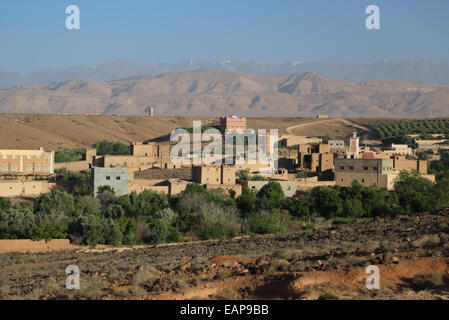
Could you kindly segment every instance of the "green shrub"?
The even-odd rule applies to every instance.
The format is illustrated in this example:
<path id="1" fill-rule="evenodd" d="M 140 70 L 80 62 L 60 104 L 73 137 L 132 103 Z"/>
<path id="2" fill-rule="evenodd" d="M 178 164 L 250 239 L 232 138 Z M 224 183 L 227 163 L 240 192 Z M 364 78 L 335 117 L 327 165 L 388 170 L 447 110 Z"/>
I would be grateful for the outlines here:
<path id="1" fill-rule="evenodd" d="M 31 236 L 31 229 L 36 222 L 36 218 L 32 211 L 28 207 L 23 209 L 10 209 L 7 211 L 0 211 L 0 239 L 29 239 Z"/>
<path id="2" fill-rule="evenodd" d="M 270 181 L 269 183 L 262 187 L 260 191 L 257 193 L 257 197 L 256 204 L 257 208 L 260 209 L 272 210 L 276 208 L 280 208 L 285 200 L 285 196 L 283 191 L 281 185 L 277 182 Z"/>
<path id="3" fill-rule="evenodd" d="M 120 142 L 114 142 L 116 143 L 107 140 L 103 140 L 94 144 L 93 147 L 95 147 L 98 155 L 130 155 L 131 153 L 130 147 Z"/>
<path id="4" fill-rule="evenodd" d="M 0 197 L 0 211 L 6 211 L 10 209 L 11 207 L 11 202 L 9 200 L 2 197 Z"/>
<path id="5" fill-rule="evenodd" d="M 225 226 L 217 224 L 218 225 L 210 225 L 199 231 L 198 235 L 201 240 L 216 239 L 221 239 L 229 237 L 230 235 L 229 231 Z"/>
<path id="6" fill-rule="evenodd" d="M 277 212 L 276 211 L 269 213 L 257 213 L 248 219 L 248 228 L 251 233 L 262 234 L 268 234 L 286 231 L 286 220 L 288 219 L 285 213 Z"/>
<path id="7" fill-rule="evenodd" d="M 83 155 L 85 151 L 83 150 L 85 149 L 78 148 L 76 149 L 66 149 L 62 151 L 56 151 L 55 153 L 55 157 L 54 161 L 55 163 L 66 162 L 71 162 L 78 161 L 82 160 Z"/>
<path id="8" fill-rule="evenodd" d="M 314 207 L 317 212 L 321 215 L 325 217 L 330 217 L 339 216 L 343 210 L 342 200 L 340 196 L 338 187 L 316 187 L 311 190 L 311 195 L 314 201 Z"/>
<path id="9" fill-rule="evenodd" d="M 43 220 L 39 224 L 33 225 L 30 231 L 30 235 L 33 240 L 41 240 L 45 239 L 46 240 L 59 239 L 63 239 L 67 238 L 67 231 L 68 227 L 67 224 L 55 221 L 47 220 Z"/>

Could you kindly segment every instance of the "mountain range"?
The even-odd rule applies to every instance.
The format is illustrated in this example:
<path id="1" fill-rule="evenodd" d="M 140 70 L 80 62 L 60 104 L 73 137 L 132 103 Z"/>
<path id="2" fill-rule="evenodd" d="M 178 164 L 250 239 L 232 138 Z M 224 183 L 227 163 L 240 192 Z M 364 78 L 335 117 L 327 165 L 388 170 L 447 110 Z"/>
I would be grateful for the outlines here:
<path id="1" fill-rule="evenodd" d="M 208 69 L 235 71 L 257 75 L 272 76 L 288 75 L 300 73 L 312 72 L 333 79 L 350 81 L 385 80 L 414 81 L 438 84 L 449 84 L 449 65 L 441 63 L 422 60 L 418 61 L 406 61 L 398 62 L 386 60 L 368 64 L 308 62 L 294 61 L 281 64 L 268 64 L 253 60 L 246 61 L 218 60 L 206 61 L 194 60 L 178 63 L 138 64 L 130 60 L 121 59 L 107 62 L 96 67 L 76 66 L 65 68 L 48 68 L 24 74 L 0 70 L 0 88 L 8 88 L 20 84 L 30 84 L 38 82 L 61 82 L 71 80 L 84 80 L 102 82 L 143 75 L 155 75 L 172 72 L 179 72 Z"/>
<path id="2" fill-rule="evenodd" d="M 357 82 L 333 79 L 310 72 L 271 76 L 257 75 L 224 69 L 173 72 L 156 75 L 145 75 L 122 78 L 130 68 L 124 64 L 124 69 L 116 68 L 113 76 L 122 79 L 109 81 L 78 80 L 43 82 L 26 85 L 18 85 L 12 88 L 0 90 L 0 112 L 13 113 L 69 113 L 80 114 L 98 111 L 108 114 L 143 115 L 147 113 L 149 105 L 155 105 L 155 115 L 178 116 L 217 116 L 231 114 L 257 117 L 268 116 L 283 116 L 287 117 L 312 116 L 319 114 L 340 117 L 449 117 L 449 86 L 440 84 L 425 84 L 418 82 L 382 80 L 372 80 Z M 103 72 L 97 67 L 93 74 L 100 79 L 111 77 L 113 73 Z M 72 70 L 74 78 L 79 70 Z"/>

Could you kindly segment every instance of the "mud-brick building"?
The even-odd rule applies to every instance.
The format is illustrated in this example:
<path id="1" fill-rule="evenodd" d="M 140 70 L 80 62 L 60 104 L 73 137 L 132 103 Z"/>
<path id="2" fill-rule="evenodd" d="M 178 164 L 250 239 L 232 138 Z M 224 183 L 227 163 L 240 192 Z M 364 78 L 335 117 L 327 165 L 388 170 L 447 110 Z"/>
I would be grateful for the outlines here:
<path id="1" fill-rule="evenodd" d="M 31 178 L 35 176 L 51 176 L 54 172 L 54 151 L 48 152 L 41 148 L 38 150 L 20 150 L 16 149 L 0 150 L 0 179 L 7 176 L 22 179 Z"/>
<path id="2" fill-rule="evenodd" d="M 196 183 L 203 185 L 209 184 L 212 185 L 236 185 L 236 177 L 235 166 L 231 165 L 205 165 L 203 166 L 192 166 L 192 180 Z"/>
<path id="3" fill-rule="evenodd" d="M 393 187 L 393 178 L 397 177 L 393 173 L 393 159 L 335 159 L 335 166 L 334 170 L 335 176 L 335 183 L 340 186 L 349 187 L 355 179 L 361 184 L 365 186 L 375 186 L 390 189 Z"/>
<path id="4" fill-rule="evenodd" d="M 316 146 L 312 146 L 308 144 L 298 145 L 298 163 L 300 168 L 318 172 L 321 173 L 327 171 L 332 171 L 334 164 L 334 154 L 330 150 L 330 146 L 327 144 L 320 144 Z"/>

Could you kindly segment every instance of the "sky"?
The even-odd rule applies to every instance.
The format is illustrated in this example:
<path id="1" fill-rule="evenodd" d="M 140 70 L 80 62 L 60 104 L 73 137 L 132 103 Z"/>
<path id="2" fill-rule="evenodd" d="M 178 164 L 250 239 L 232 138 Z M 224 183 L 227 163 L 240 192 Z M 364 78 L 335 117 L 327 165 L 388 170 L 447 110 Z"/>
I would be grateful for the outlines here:
<path id="1" fill-rule="evenodd" d="M 442 0 L 234 0 L 40 0 L 0 1 L 0 69 L 17 72 L 29 72 L 49 67 L 66 67 L 76 65 L 93 66 L 115 59 L 131 59 L 138 63 L 181 62 L 192 59 L 203 60 L 257 60 L 267 63 L 283 63 L 288 61 L 369 63 L 385 59 L 400 61 L 405 60 L 427 60 L 449 63 L 449 1 Z M 365 8 L 369 5 L 377 5 L 380 10 L 380 30 L 368 30 L 365 26 Z M 65 23 L 68 16 L 65 11 L 69 5 L 77 5 L 80 10 L 80 30 L 66 30 Z"/>

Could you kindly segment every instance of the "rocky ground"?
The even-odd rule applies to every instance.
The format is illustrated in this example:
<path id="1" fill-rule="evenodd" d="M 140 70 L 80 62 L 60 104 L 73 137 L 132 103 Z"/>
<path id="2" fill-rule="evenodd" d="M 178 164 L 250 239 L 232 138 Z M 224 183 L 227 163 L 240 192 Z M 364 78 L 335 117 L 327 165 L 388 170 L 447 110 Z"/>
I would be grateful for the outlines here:
<path id="1" fill-rule="evenodd" d="M 130 249 L 109 249 L 58 251 L 42 253 L 10 253 L 0 255 L 0 299 L 319 299 L 449 299 L 449 211 L 442 211 L 414 216 L 335 225 L 328 221 L 321 220 L 312 228 L 293 233 L 261 236 L 242 237 L 237 239 L 170 245 L 147 246 Z M 80 268 L 80 290 L 69 290 L 65 289 L 66 269 L 71 264 Z M 366 270 L 367 265 L 377 265 L 380 270 L 380 290 L 367 290 L 365 283 L 367 277 Z"/>

